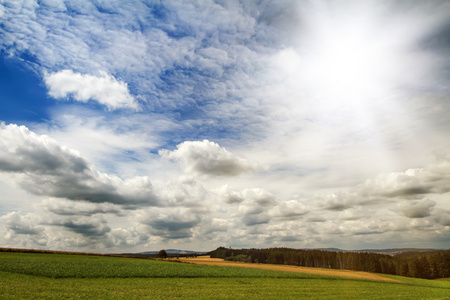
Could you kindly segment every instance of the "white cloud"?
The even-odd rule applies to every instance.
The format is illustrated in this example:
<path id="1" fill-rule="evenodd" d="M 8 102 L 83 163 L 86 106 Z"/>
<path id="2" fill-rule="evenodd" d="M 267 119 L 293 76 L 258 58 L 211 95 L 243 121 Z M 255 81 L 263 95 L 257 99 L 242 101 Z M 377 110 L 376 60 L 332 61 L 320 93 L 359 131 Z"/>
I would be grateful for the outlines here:
<path id="1" fill-rule="evenodd" d="M 434 202 L 430 200 L 424 200 L 427 196 L 442 195 L 449 192 L 450 178 L 448 175 L 450 171 L 450 157 L 446 156 L 421 168 L 409 169 L 404 172 L 395 172 L 387 174 L 380 174 L 374 178 L 368 179 L 363 183 L 335 193 L 320 195 L 315 196 L 316 203 L 323 209 L 334 211 L 343 211 L 352 208 L 363 206 L 371 206 L 382 205 L 388 208 L 390 204 L 405 200 L 412 201 L 406 206 L 402 206 L 399 210 L 404 215 L 410 217 L 415 215 L 420 216 L 430 216 L 429 204 Z M 423 204 L 418 205 L 415 201 L 419 201 Z"/>
<path id="2" fill-rule="evenodd" d="M 112 227 L 111 220 L 108 216 L 97 213 L 93 215 L 77 215 L 76 211 L 72 214 L 56 214 L 59 212 L 40 211 L 38 208 L 34 213 L 13 212 L 0 217 L 0 223 L 2 226 L 0 229 L 1 235 L 0 240 L 3 246 L 8 247 L 20 247 L 36 249 L 65 249 L 75 251 L 81 251 L 86 250 L 98 252 L 113 251 L 122 251 L 126 248 L 142 245 L 148 242 L 149 236 L 142 230 L 132 227 L 125 228 L 116 226 Z M 67 203 L 62 200 L 61 204 Z"/>
<path id="3" fill-rule="evenodd" d="M 218 176 L 236 176 L 242 173 L 251 171 L 256 169 L 256 165 L 243 158 L 236 156 L 224 148 L 221 147 L 216 143 L 206 140 L 201 141 L 187 141 L 177 145 L 177 149 L 172 151 L 162 150 L 159 152 L 161 156 L 174 160 L 180 163 L 185 173 L 199 176 L 203 175 Z"/>
<path id="4" fill-rule="evenodd" d="M 12 212 L 0 217 L 0 222 L 2 223 L 5 230 L 3 237 L 2 244 L 7 247 L 24 247 L 33 248 L 37 246 L 39 247 L 43 247 L 47 246 L 48 236 L 45 231 L 45 227 L 41 225 L 42 218 L 34 213 Z"/>
<path id="5" fill-rule="evenodd" d="M 32 213 L 24 213 L 12 212 L 2 217 L 6 224 L 7 229 L 15 234 L 28 235 L 43 235 L 43 226 L 35 226 L 41 221 L 40 218 Z"/>
<path id="6" fill-rule="evenodd" d="M 32 124 L 33 132 L 50 136 L 61 144 L 73 149 L 77 149 L 84 158 L 94 165 L 99 171 L 110 174 L 114 174 L 123 178 L 145 175 L 150 176 L 157 175 L 159 180 L 165 180 L 173 178 L 172 171 L 176 171 L 177 167 L 160 158 L 154 149 L 159 149 L 168 142 L 161 132 L 173 131 L 177 130 L 181 136 L 185 128 L 181 125 L 174 122 L 163 115 L 143 112 L 133 113 L 129 110 L 119 112 L 124 114 L 120 116 L 103 110 L 96 111 L 92 107 L 73 105 L 64 105 L 51 111 L 52 123 Z"/>
<path id="7" fill-rule="evenodd" d="M 364 184 L 359 187 L 361 193 L 369 195 L 379 195 L 383 197 L 402 197 L 407 198 L 422 197 L 427 194 L 434 193 L 442 194 L 450 191 L 450 155 L 439 159 L 435 162 L 427 165 L 421 168 L 409 169 L 404 172 L 398 172 L 387 174 L 382 174 L 373 179 L 369 179 Z"/>
<path id="8" fill-rule="evenodd" d="M 46 75 L 44 79 L 46 84 L 49 89 L 49 95 L 57 99 L 65 98 L 72 96 L 74 100 L 82 102 L 87 102 L 90 100 L 96 101 L 101 104 L 106 106 L 110 109 L 127 108 L 138 109 L 138 105 L 134 97 L 130 95 L 127 84 L 118 80 L 112 76 L 105 73 L 101 73 L 101 76 L 85 75 L 79 73 L 75 73 L 71 70 L 63 70 L 58 72 Z"/>

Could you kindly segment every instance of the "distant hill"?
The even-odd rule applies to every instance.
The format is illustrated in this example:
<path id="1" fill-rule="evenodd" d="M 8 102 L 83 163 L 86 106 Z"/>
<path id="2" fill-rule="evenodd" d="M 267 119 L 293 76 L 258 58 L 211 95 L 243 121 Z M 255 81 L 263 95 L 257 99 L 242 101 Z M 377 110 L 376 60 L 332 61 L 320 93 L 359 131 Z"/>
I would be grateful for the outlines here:
<path id="1" fill-rule="evenodd" d="M 202 251 L 181 250 L 177 249 L 165 249 L 165 250 L 168 255 L 169 256 L 173 257 L 174 256 L 185 256 L 200 255 L 204 255 L 208 252 Z M 143 257 L 157 257 L 160 250 L 151 250 L 153 251 L 149 251 L 134 253 L 121 253 L 120 255 L 132 256 Z"/>
<path id="2" fill-rule="evenodd" d="M 354 250 L 351 251 L 355 252 L 359 252 L 374 253 L 392 255 L 396 255 L 408 252 L 426 252 L 441 251 L 437 249 L 413 248 L 394 248 L 392 249 L 372 249 Z"/>
<path id="3" fill-rule="evenodd" d="M 337 248 L 301 248 L 301 250 L 318 250 L 322 251 L 339 252 L 345 252 L 350 250 L 345 250 Z"/>
<path id="4" fill-rule="evenodd" d="M 204 251 L 194 251 L 188 250 L 170 249 L 165 249 L 166 253 L 170 255 L 178 255 L 176 254 L 183 255 L 192 255 L 196 254 L 199 255 L 207 253 Z M 140 252 L 136 254 L 158 254 L 160 250 L 156 250 L 158 251 L 150 251 Z"/>

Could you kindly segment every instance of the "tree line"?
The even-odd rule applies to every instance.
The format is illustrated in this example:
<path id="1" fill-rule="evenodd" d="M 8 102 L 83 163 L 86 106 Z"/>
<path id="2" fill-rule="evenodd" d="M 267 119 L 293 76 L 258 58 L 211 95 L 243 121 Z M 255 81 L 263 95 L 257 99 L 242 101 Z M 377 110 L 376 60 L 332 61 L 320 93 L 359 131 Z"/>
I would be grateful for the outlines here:
<path id="1" fill-rule="evenodd" d="M 257 263 L 280 264 L 319 268 L 344 269 L 358 271 L 363 271 L 427 279 L 444 278 L 450 277 L 450 250 L 440 250 L 424 252 L 414 251 L 393 255 L 382 254 L 363 252 L 347 252 L 316 250 L 307 250 L 284 248 L 252 249 L 232 249 L 221 247 L 209 253 L 212 258 L 221 258 L 228 260 Z"/>

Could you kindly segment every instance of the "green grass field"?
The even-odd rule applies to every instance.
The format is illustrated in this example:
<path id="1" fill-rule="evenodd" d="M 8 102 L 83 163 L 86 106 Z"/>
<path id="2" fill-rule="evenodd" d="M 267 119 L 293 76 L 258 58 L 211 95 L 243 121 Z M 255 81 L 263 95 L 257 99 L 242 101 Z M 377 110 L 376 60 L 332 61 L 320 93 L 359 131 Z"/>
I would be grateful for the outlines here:
<path id="1" fill-rule="evenodd" d="M 390 276 L 405 282 L 399 283 L 374 281 L 342 278 L 296 273 L 255 269 L 195 265 L 142 259 L 92 256 L 52 254 L 0 253 L 0 299 L 133 299 L 139 298 L 156 299 L 170 299 L 174 298 L 189 299 L 340 299 L 450 299 L 450 281 L 434 281 Z"/>

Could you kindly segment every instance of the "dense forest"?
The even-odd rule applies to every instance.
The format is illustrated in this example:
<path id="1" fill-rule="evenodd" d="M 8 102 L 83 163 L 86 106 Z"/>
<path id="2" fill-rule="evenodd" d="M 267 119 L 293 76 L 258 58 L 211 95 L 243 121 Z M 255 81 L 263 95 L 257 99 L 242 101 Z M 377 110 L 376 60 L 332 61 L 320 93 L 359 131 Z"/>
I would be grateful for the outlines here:
<path id="1" fill-rule="evenodd" d="M 256 263 L 282 264 L 299 266 L 320 268 L 343 269 L 388 274 L 426 279 L 445 278 L 450 277 L 450 250 L 440 250 L 424 252 L 418 252 L 412 251 L 395 255 L 391 255 L 361 252 L 334 251 L 314 250 L 305 250 L 285 248 L 253 249 L 231 249 L 221 247 L 209 253 L 214 258 L 222 258 L 226 260 Z"/>

